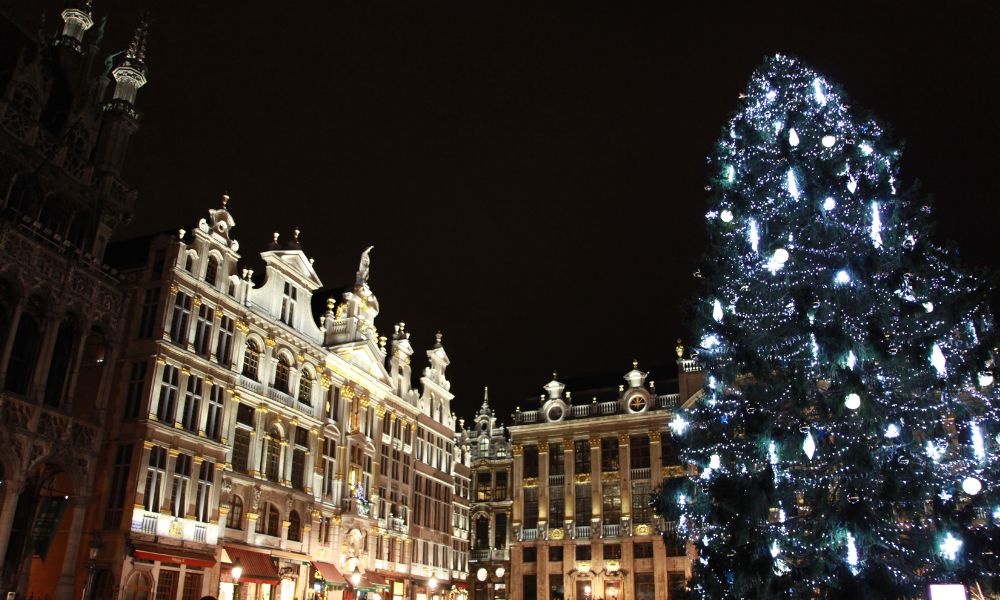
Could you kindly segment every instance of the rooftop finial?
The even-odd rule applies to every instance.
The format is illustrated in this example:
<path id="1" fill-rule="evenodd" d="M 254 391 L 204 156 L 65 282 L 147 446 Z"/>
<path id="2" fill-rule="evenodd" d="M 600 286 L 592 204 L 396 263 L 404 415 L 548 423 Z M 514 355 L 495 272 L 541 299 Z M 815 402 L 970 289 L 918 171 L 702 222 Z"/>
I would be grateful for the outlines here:
<path id="1" fill-rule="evenodd" d="M 558 374 L 556 370 L 553 370 L 552 375 L 553 380 L 558 380 Z"/>
<path id="2" fill-rule="evenodd" d="M 298 242 L 298 239 L 300 234 L 300 230 L 296 227 L 293 231 L 293 238 L 295 242 Z"/>
<path id="3" fill-rule="evenodd" d="M 227 193 L 223 193 L 222 198 L 222 204 L 223 208 L 226 208 L 230 199 L 230 197 Z"/>
<path id="4" fill-rule="evenodd" d="M 273 242 L 276 244 L 280 236 L 280 233 L 276 231 L 274 232 L 273 233 Z"/>
<path id="5" fill-rule="evenodd" d="M 361 286 L 367 284 L 370 272 L 370 252 L 374 246 L 370 246 L 363 251 L 359 262 L 359 266 L 356 278 L 356 286 Z"/>
<path id="6" fill-rule="evenodd" d="M 638 367 L 638 360 L 636 359 L 635 358 L 632 362 L 633 369 L 637 369 Z"/>
<path id="7" fill-rule="evenodd" d="M 439 330 L 435 335 L 436 343 L 436 347 L 441 347 L 442 345 L 443 333 Z"/>
<path id="8" fill-rule="evenodd" d="M 684 354 L 684 348 L 682 338 L 678 337 L 676 344 L 675 351 L 679 359 L 682 359 Z"/>
<path id="9" fill-rule="evenodd" d="M 148 28 L 151 21 L 147 15 L 143 15 L 140 20 L 129 46 L 126 55 L 127 58 L 132 59 L 140 63 L 144 62 L 147 42 Z"/>

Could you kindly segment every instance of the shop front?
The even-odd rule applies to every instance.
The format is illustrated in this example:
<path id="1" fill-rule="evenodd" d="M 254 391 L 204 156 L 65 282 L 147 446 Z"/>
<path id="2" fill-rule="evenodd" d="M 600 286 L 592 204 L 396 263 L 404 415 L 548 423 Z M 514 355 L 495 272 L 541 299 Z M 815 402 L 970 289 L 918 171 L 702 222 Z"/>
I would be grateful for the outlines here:
<path id="1" fill-rule="evenodd" d="M 334 564 L 318 561 L 314 561 L 311 567 L 311 579 L 312 597 L 316 600 L 344 600 L 347 586 L 347 581 Z"/>
<path id="2" fill-rule="evenodd" d="M 223 565 L 220 576 L 219 600 L 281 600 L 282 596 L 281 591 L 282 579 L 271 555 L 249 549 L 226 546 L 224 550 Z"/>

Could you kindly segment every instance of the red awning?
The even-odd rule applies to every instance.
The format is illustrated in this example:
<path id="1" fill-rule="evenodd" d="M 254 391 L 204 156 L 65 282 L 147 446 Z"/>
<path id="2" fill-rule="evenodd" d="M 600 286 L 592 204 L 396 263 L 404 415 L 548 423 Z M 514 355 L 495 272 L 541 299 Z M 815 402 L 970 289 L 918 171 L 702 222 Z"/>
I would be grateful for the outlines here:
<path id="1" fill-rule="evenodd" d="M 226 546 L 225 549 L 233 564 L 239 559 L 243 571 L 239 581 L 266 584 L 280 584 L 280 576 L 272 560 L 270 555 L 245 549 Z M 229 576 L 231 565 L 223 571 Z"/>
<path id="2" fill-rule="evenodd" d="M 374 571 L 366 571 L 365 576 L 372 585 L 381 586 L 389 586 L 384 576 Z"/>
<path id="3" fill-rule="evenodd" d="M 174 548 L 158 546 L 148 546 L 144 544 L 137 544 L 133 556 L 138 559 L 156 561 L 163 563 L 203 567 L 211 567 L 215 565 L 216 561 L 213 554 L 206 553 L 184 548 Z"/>
<path id="4" fill-rule="evenodd" d="M 322 577 L 327 583 L 338 584 L 342 585 L 346 583 L 345 579 L 336 567 L 336 566 L 330 563 L 315 561 L 312 564 Z"/>

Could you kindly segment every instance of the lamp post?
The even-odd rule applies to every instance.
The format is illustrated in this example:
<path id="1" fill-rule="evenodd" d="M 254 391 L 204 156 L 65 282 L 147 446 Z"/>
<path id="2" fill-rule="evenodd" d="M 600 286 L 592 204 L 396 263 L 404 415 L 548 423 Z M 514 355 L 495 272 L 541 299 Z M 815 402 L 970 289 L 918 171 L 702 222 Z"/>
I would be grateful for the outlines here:
<path id="1" fill-rule="evenodd" d="M 240 559 L 236 558 L 232 565 L 230 571 L 234 584 L 234 600 L 239 600 L 240 596 L 240 587 L 239 580 L 243 572 L 243 568 Z"/>
<path id="2" fill-rule="evenodd" d="M 351 582 L 353 587 L 357 588 L 360 584 L 362 575 L 357 565 L 356 564 L 351 574 Z"/>
<path id="3" fill-rule="evenodd" d="M 103 546 L 103 542 L 101 538 L 100 533 L 95 531 L 91 537 L 88 549 L 89 560 L 85 599 L 92 600 L 93 594 L 94 582 L 97 568 L 96 561 Z"/>

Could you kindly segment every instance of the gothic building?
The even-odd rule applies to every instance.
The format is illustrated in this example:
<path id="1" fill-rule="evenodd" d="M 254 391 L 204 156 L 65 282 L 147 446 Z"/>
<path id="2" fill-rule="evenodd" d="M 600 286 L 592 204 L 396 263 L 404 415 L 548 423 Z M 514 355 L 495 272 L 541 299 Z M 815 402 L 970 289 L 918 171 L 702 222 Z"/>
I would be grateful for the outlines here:
<path id="1" fill-rule="evenodd" d="M 122 349 L 124 296 L 117 273 L 104 263 L 105 248 L 114 229 L 130 218 L 137 195 L 123 178 L 122 169 L 129 138 L 137 129 L 141 116 L 135 105 L 138 90 L 146 83 L 146 27 L 140 24 L 128 48 L 104 59 L 100 48 L 104 24 L 90 32 L 94 22 L 89 0 L 62 10 L 59 32 L 29 32 L 0 14 L 0 483 L 0 593 L 17 592 L 17 597 L 76 598 L 95 574 L 94 566 L 114 559 L 99 548 L 100 517 L 93 501 L 102 493 L 99 484 L 106 427 L 113 418 L 111 403 L 114 369 Z"/>
<path id="2" fill-rule="evenodd" d="M 665 478 L 683 475 L 668 426 L 676 407 L 689 403 L 700 388 L 702 375 L 695 362 L 678 358 L 678 378 L 661 382 L 660 390 L 636 364 L 624 377 L 625 382 L 617 387 L 578 389 L 586 400 L 579 404 L 554 374 L 533 410 L 518 410 L 509 429 L 513 459 L 512 484 L 515 493 L 511 510 L 510 597 L 520 600 L 633 600 L 665 600 L 684 585 L 691 572 L 685 545 L 678 540 L 670 541 L 676 524 L 661 521 L 652 511 L 649 497 Z"/>
<path id="3" fill-rule="evenodd" d="M 379 335 L 375 323 L 380 303 L 369 286 L 370 248 L 363 253 L 353 284 L 336 297 L 324 288 L 295 231 L 283 245 L 277 233 L 260 257 L 267 271 L 262 279 L 240 266 L 239 244 L 231 236 L 235 222 L 226 198 L 192 229 L 114 245 L 130 301 L 126 344 L 113 393 L 117 407 L 109 443 L 103 540 L 122 561 L 110 564 L 111 580 L 129 600 L 155 589 L 155 598 L 189 599 L 209 593 L 249 599 L 362 598 L 371 594 L 395 600 L 431 599 L 464 585 L 467 571 L 467 528 L 454 527 L 462 490 L 468 488 L 468 465 L 463 463 L 446 371 L 450 361 L 438 333 L 417 388 L 412 385 L 410 336 L 403 323 L 396 324 L 391 340 Z"/>
<path id="4" fill-rule="evenodd" d="M 472 532 L 469 570 L 471 577 L 472 599 L 477 600 L 501 600 L 510 598 L 510 574 L 511 510 L 515 494 L 512 488 L 512 473 L 513 459 L 505 428 L 497 419 L 488 401 L 488 392 L 484 391 L 483 403 L 475 418 L 472 429 L 466 433 L 472 461 Z"/>

